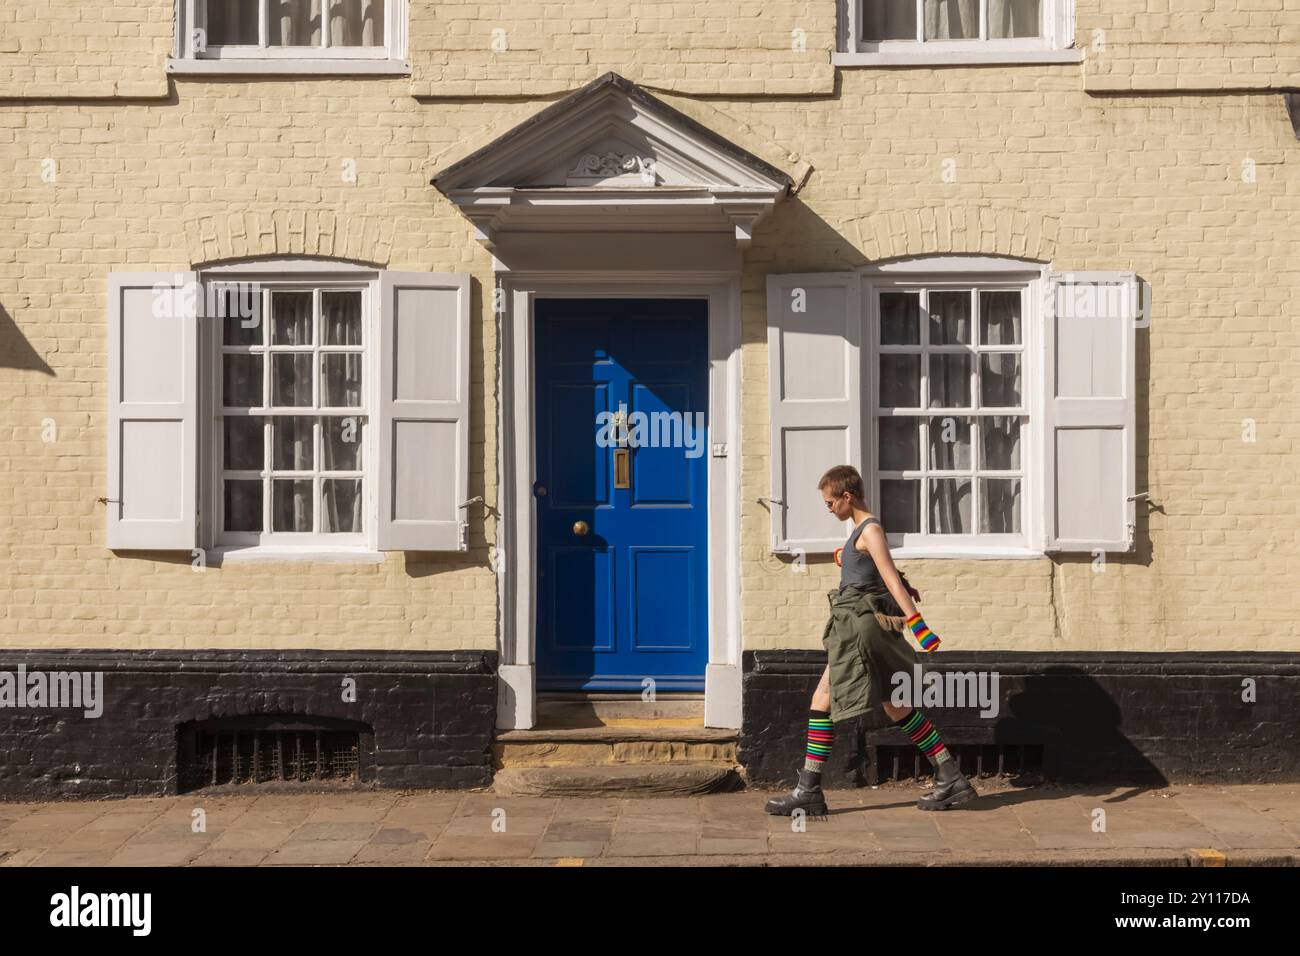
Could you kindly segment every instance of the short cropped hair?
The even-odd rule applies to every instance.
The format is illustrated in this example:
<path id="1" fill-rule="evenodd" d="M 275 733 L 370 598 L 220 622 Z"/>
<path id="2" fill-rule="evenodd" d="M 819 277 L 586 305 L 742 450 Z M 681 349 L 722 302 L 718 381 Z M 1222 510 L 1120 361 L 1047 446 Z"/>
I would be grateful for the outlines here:
<path id="1" fill-rule="evenodd" d="M 831 468 L 823 475 L 818 484 L 818 490 L 828 488 L 834 497 L 838 497 L 847 491 L 856 499 L 861 500 L 865 498 L 865 491 L 863 479 L 858 470 L 850 465 L 838 465 Z"/>

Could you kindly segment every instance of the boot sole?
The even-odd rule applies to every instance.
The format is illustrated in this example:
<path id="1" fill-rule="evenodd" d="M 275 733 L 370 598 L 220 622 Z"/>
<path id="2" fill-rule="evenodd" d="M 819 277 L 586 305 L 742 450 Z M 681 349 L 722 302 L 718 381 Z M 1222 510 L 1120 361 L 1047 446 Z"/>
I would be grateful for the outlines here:
<path id="1" fill-rule="evenodd" d="M 974 788 L 970 788 L 953 795 L 943 802 L 929 803 L 924 803 L 918 800 L 918 808 L 922 810 L 945 810 L 968 802 L 978 795 Z"/>
<path id="2" fill-rule="evenodd" d="M 826 804 L 818 804 L 794 809 L 803 809 L 808 816 L 828 816 L 828 808 Z M 793 816 L 793 810 L 775 810 L 765 807 L 765 812 L 771 815 L 789 816 Z"/>

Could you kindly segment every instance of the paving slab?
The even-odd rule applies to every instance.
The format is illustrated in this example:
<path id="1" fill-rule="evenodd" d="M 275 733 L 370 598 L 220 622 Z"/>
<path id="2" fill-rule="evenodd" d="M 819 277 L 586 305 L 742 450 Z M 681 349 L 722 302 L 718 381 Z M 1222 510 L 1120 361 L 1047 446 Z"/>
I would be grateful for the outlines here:
<path id="1" fill-rule="evenodd" d="M 766 814 L 762 805 L 779 789 L 685 796 L 521 797 L 478 791 L 192 794 L 174 798 L 136 798 L 89 802 L 0 804 L 0 867 L 26 866 L 489 865 L 663 865 L 675 861 L 701 865 L 1048 865 L 1207 866 L 1198 850 L 1217 850 L 1227 865 L 1300 865 L 1300 787 L 1292 784 L 1143 787 L 1021 787 L 980 780 L 978 800 L 948 811 L 922 812 L 914 804 L 923 787 L 909 784 L 827 791 L 830 814 L 798 820 Z M 194 809 L 205 810 L 206 830 L 193 832 Z M 1094 828 L 1102 810 L 1106 828 Z"/>

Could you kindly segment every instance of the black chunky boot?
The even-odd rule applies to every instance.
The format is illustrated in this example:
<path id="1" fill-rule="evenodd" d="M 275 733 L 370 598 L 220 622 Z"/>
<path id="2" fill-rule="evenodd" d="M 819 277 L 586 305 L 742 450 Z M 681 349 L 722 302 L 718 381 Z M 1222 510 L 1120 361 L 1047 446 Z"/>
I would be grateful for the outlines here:
<path id="1" fill-rule="evenodd" d="M 828 812 L 823 790 L 820 785 L 820 774 L 815 774 L 805 769 L 799 769 L 798 782 L 792 793 L 770 799 L 765 806 L 766 813 L 789 816 L 797 809 L 802 809 L 810 816 L 825 816 Z"/>
<path id="2" fill-rule="evenodd" d="M 917 799 L 917 808 L 924 810 L 945 810 L 951 807 L 965 803 L 977 796 L 977 792 L 959 768 L 955 759 L 951 759 L 935 763 L 935 788 Z"/>

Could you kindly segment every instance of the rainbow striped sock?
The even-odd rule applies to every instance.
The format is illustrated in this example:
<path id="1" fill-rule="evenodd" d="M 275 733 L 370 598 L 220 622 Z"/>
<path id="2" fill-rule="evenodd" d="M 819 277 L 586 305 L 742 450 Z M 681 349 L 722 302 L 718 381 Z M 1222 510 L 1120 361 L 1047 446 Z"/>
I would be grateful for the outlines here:
<path id="1" fill-rule="evenodd" d="M 930 629 L 918 612 L 906 620 L 906 623 L 924 651 L 931 652 L 939 647 L 940 641 Z"/>
<path id="2" fill-rule="evenodd" d="M 951 759 L 951 755 L 944 744 L 936 728 L 919 710 L 913 709 L 907 716 L 895 722 L 912 740 L 927 758 L 936 764 Z"/>
<path id="3" fill-rule="evenodd" d="M 806 757 L 804 769 L 810 772 L 820 774 L 824 764 L 831 751 L 834 735 L 834 728 L 828 712 L 810 710 L 808 723 Z"/>

